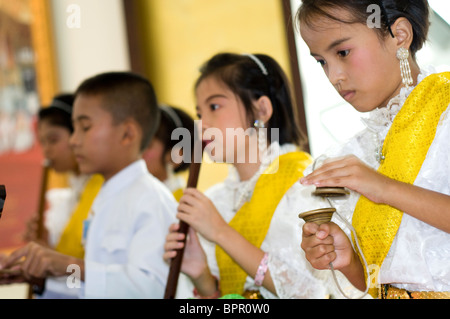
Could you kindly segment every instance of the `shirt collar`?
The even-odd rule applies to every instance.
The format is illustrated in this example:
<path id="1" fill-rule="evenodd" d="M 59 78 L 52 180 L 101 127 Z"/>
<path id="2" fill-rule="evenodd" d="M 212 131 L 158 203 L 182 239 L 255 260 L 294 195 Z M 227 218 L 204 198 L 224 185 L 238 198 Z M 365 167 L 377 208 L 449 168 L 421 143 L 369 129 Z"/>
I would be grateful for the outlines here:
<path id="1" fill-rule="evenodd" d="M 132 183 L 138 178 L 144 174 L 149 174 L 145 161 L 143 159 L 139 159 L 126 167 L 117 173 L 107 181 L 103 185 L 100 192 L 101 196 L 108 196 L 119 192 L 130 185 Z"/>

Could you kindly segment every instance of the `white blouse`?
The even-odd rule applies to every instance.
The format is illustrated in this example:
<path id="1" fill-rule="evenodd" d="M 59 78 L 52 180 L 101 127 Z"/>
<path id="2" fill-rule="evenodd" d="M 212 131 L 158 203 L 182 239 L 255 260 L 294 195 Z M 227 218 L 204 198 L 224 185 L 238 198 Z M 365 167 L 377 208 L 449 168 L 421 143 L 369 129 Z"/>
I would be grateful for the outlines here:
<path id="1" fill-rule="evenodd" d="M 71 175 L 69 178 L 69 187 L 65 188 L 57 188 L 49 189 L 46 193 L 46 199 L 48 203 L 48 208 L 45 212 L 44 224 L 48 232 L 48 242 L 51 247 L 55 247 L 59 242 L 61 235 L 72 215 L 80 198 L 82 192 L 90 176 L 86 175 L 78 175 L 80 176 Z"/>
<path id="2" fill-rule="evenodd" d="M 404 213 L 400 227 L 380 271 L 380 283 L 389 283 L 401 288 L 413 291 L 450 291 L 450 234 L 440 230 Z M 375 154 L 381 147 L 395 117 L 413 88 L 408 90 L 404 88 L 391 106 L 375 110 L 371 112 L 368 119 L 363 120 L 368 127 L 352 138 L 340 149 L 327 151 L 327 156 L 340 156 L 353 154 L 375 169 L 380 167 Z M 443 113 L 434 138 L 414 185 L 445 194 L 450 195 L 450 123 L 449 108 Z M 334 202 L 335 206 L 340 214 L 345 216 L 349 222 L 359 197 L 358 193 L 352 192 L 347 200 L 339 200 Z M 419 82 L 434 71 L 422 71 L 418 78 Z M 340 223 L 339 219 L 334 220 Z"/>
<path id="3" fill-rule="evenodd" d="M 180 175 L 174 173 L 172 169 L 167 169 L 168 175 L 167 179 L 163 181 L 163 184 L 173 193 L 178 190 L 180 189 L 184 189 L 186 186 L 186 182 L 184 178 Z"/>
<path id="4" fill-rule="evenodd" d="M 260 248 L 269 254 L 268 267 L 278 295 L 273 294 L 263 287 L 255 287 L 253 276 L 247 276 L 244 288 L 251 290 L 259 290 L 264 298 L 268 299 L 279 298 L 283 299 L 296 298 L 316 298 L 340 297 L 332 280 L 330 270 L 321 271 L 313 269 L 304 256 L 304 251 L 300 248 L 303 221 L 297 215 L 304 211 L 313 209 L 316 203 L 314 198 L 310 194 L 312 189 L 301 186 L 300 183 L 295 183 L 287 192 L 278 205 L 274 214 L 267 234 Z M 215 185 L 206 191 L 205 195 L 210 198 L 224 219 L 229 222 L 243 203 L 242 198 L 248 200 L 251 196 L 258 177 L 275 157 L 298 149 L 293 145 L 284 145 L 280 147 L 278 143 L 274 141 L 269 148 L 269 158 L 252 179 L 241 182 L 235 168 L 230 166 L 228 176 L 223 183 Z M 211 270 L 212 274 L 220 278 L 219 270 L 215 256 L 215 244 L 208 241 L 200 236 L 200 240 L 207 256 L 208 264 Z M 347 283 L 343 284 L 350 293 L 358 291 Z M 182 292 L 178 296 L 187 297 Z M 184 281 L 181 285 L 186 288 Z M 342 282 L 346 281 L 342 276 Z"/>
<path id="5" fill-rule="evenodd" d="M 165 238 L 170 225 L 176 221 L 175 217 L 177 204 L 172 194 L 162 183 L 148 172 L 145 162 L 141 159 L 131 164 L 105 182 L 93 203 L 87 235 L 85 251 L 85 280 L 80 289 L 80 297 L 89 298 L 163 298 L 169 268 L 163 259 Z"/>

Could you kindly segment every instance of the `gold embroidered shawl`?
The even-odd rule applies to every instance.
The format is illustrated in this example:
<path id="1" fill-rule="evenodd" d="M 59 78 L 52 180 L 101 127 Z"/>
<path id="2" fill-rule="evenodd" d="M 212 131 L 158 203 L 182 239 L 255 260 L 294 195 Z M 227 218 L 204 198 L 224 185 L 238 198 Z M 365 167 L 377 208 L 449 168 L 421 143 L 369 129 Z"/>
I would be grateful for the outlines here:
<path id="1" fill-rule="evenodd" d="M 268 231 L 272 217 L 281 199 L 290 187 L 303 176 L 303 171 L 312 161 L 309 154 L 302 152 L 292 152 L 280 156 L 273 162 L 259 178 L 256 184 L 251 200 L 243 205 L 230 222 L 229 225 L 235 229 L 256 247 L 260 247 Z M 220 282 L 222 295 L 233 294 L 242 294 L 247 275 L 241 267 L 235 263 L 231 257 L 222 249 L 216 245 L 216 257 L 220 272 Z"/>
<path id="2" fill-rule="evenodd" d="M 383 144 L 383 153 L 385 157 L 377 171 L 393 179 L 406 183 L 413 184 L 420 170 L 429 148 L 435 136 L 437 126 L 443 113 L 450 104 L 450 72 L 434 74 L 427 77 L 416 86 L 395 118 Z M 361 196 L 355 208 L 352 222 L 360 242 L 362 252 L 365 257 L 370 270 L 376 270 L 374 274 L 370 274 L 371 282 L 369 293 L 374 297 L 378 297 L 378 286 L 377 279 L 378 271 L 390 248 L 402 220 L 402 212 L 390 206 L 382 204 L 376 204 Z"/>
<path id="3" fill-rule="evenodd" d="M 82 244 L 83 221 L 87 218 L 89 212 L 92 204 L 103 183 L 103 176 L 95 174 L 89 179 L 82 193 L 79 201 L 55 248 L 55 250 L 66 255 L 73 256 L 81 259 L 84 258 L 84 248 Z"/>

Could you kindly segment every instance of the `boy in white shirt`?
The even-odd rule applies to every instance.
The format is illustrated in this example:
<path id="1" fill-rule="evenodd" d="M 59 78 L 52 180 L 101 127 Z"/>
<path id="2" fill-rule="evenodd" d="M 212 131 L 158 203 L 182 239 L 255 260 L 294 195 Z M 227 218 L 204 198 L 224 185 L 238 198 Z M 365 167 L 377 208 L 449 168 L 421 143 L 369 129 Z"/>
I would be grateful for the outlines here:
<path id="1" fill-rule="evenodd" d="M 177 204 L 173 196 L 162 183 L 150 174 L 141 155 L 153 136 L 159 123 L 160 115 L 156 98 L 152 85 L 145 79 L 135 74 L 124 72 L 112 72 L 98 75 L 84 81 L 77 90 L 73 113 L 74 132 L 71 138 L 71 143 L 81 172 L 88 174 L 98 173 L 104 176 L 105 183 L 94 201 L 90 215 L 85 224 L 85 256 L 83 260 L 61 254 L 32 243 L 12 253 L 2 266 L 7 267 L 26 257 L 19 267 L 26 278 L 69 275 L 67 284 L 80 288 L 80 297 L 91 298 L 163 298 L 165 285 L 168 273 L 168 266 L 162 258 L 166 232 L 170 224 L 174 222 Z"/>

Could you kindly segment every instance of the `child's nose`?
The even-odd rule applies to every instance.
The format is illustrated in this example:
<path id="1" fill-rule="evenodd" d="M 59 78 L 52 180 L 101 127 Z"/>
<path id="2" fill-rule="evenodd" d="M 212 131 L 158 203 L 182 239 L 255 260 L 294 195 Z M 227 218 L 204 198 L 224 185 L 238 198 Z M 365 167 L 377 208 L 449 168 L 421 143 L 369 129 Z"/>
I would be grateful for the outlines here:
<path id="1" fill-rule="evenodd" d="M 201 132 L 204 133 L 210 126 L 207 121 L 208 120 L 206 120 L 202 118 L 202 120 L 198 121 L 197 125 Z"/>
<path id="2" fill-rule="evenodd" d="M 77 144 L 78 146 L 78 140 L 77 136 L 74 131 L 70 136 L 69 140 L 69 144 L 71 148 L 74 148 Z"/>
<path id="3" fill-rule="evenodd" d="M 336 89 L 340 90 L 341 89 L 340 86 L 341 82 L 345 79 L 345 76 L 342 68 L 338 65 L 329 65 L 328 68 L 328 77 L 330 81 Z"/>

